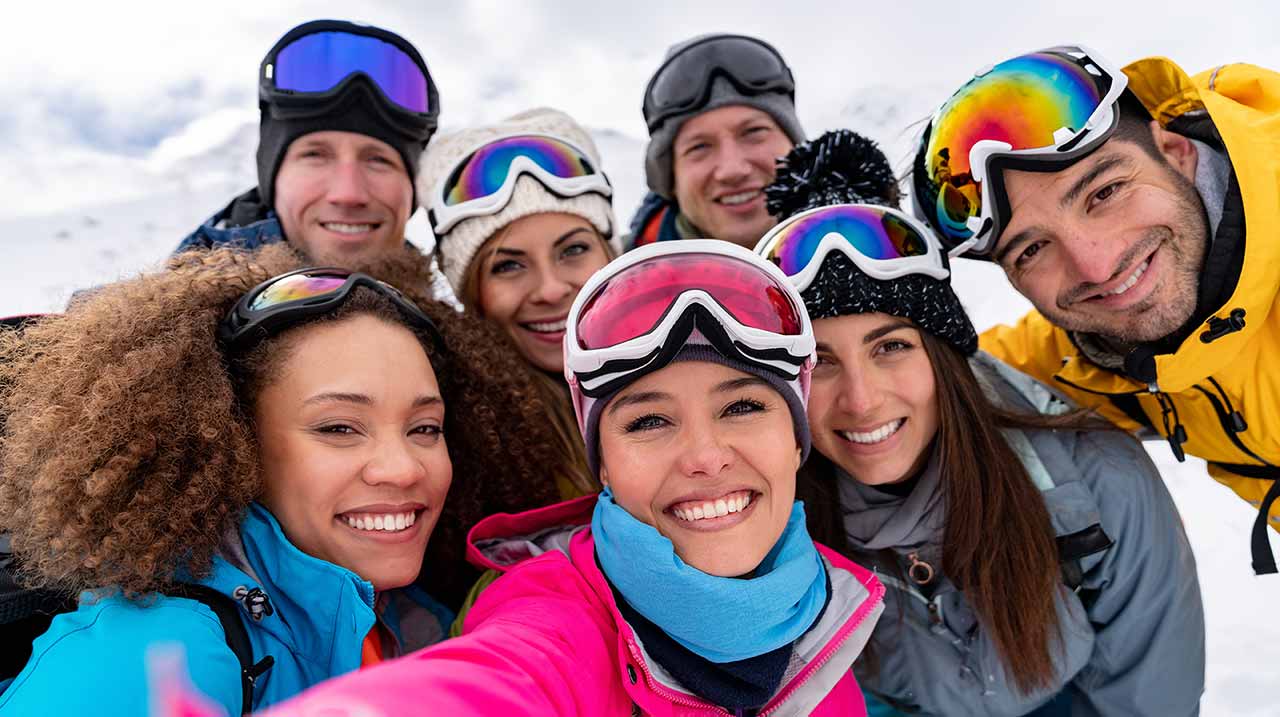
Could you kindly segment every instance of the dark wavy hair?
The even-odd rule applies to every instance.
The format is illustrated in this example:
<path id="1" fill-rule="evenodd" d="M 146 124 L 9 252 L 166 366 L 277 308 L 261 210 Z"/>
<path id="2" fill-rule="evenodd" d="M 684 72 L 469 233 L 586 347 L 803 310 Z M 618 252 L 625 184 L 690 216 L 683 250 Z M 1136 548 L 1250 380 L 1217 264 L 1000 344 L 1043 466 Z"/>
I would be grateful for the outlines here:
<path id="1" fill-rule="evenodd" d="M 113 586 L 134 597 L 170 586 L 182 574 L 205 576 L 223 535 L 239 523 L 248 504 L 263 492 L 256 438 L 250 417 L 253 394 L 279 367 L 265 357 L 300 326 L 275 337 L 238 362 L 235 380 L 215 338 L 217 325 L 242 294 L 265 279 L 306 265 L 290 247 L 279 243 L 252 254 L 229 250 L 190 253 L 171 260 L 167 270 L 101 287 L 59 316 L 45 318 L 21 332 L 0 332 L 0 414 L 6 417 L 0 437 L 0 528 L 10 532 L 26 583 L 68 592 Z M 428 259 L 410 247 L 359 269 L 396 286 L 436 322 L 447 346 L 445 354 L 424 340 L 446 404 L 445 431 L 455 479 L 428 548 L 420 583 L 437 597 L 457 605 L 478 573 L 465 562 L 465 532 L 484 514 L 525 510 L 556 501 L 555 487 L 542 469 L 553 456 L 554 437 L 528 367 L 509 351 L 494 328 L 429 297 Z M 380 309 L 372 291 L 340 314 L 363 311 L 397 319 L 388 302 Z"/>

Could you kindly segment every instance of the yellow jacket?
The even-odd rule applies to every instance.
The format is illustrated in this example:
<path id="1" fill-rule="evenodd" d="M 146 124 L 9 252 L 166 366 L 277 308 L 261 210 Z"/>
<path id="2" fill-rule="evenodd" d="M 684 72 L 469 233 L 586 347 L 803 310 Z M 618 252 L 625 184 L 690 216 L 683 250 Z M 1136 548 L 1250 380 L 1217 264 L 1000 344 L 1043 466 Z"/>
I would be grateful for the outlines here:
<path id="1" fill-rule="evenodd" d="M 1124 68 L 1132 90 L 1162 126 L 1191 111 L 1206 111 L 1223 140 L 1239 185 L 1246 226 L 1243 263 L 1234 292 L 1212 315 L 1221 321 L 1234 309 L 1244 309 L 1245 326 L 1206 343 L 1201 336 L 1213 320 L 1193 331 L 1173 353 L 1155 356 L 1156 381 L 1149 386 L 1100 367 L 1083 357 L 1066 333 L 1034 310 L 1012 327 L 999 325 L 981 335 L 981 347 L 1016 367 L 1063 390 L 1082 405 L 1093 407 L 1117 424 L 1133 431 L 1149 426 L 1167 438 L 1174 429 L 1173 410 L 1185 431 L 1184 451 L 1209 461 L 1211 475 L 1257 507 L 1280 472 L 1280 418 L 1280 267 L 1280 74 L 1248 64 L 1229 64 L 1190 78 L 1167 58 L 1146 58 Z M 1223 394 L 1248 426 L 1236 432 Z M 1280 531 L 1280 500 L 1271 505 L 1270 525 Z M 1171 407 L 1167 416 L 1162 410 L 1161 402 Z"/>

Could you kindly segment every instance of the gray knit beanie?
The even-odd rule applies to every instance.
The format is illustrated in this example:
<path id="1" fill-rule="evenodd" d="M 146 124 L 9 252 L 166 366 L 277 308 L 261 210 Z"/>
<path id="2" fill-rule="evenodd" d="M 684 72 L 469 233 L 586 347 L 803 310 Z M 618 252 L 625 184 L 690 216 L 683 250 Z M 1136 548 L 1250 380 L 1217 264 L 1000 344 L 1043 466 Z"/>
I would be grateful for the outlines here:
<path id="1" fill-rule="evenodd" d="M 743 94 L 726 77 L 716 77 L 712 82 L 712 87 L 707 103 L 695 111 L 670 117 L 650 133 L 650 140 L 646 149 L 645 164 L 646 178 L 649 189 L 667 199 L 674 199 L 674 184 L 672 146 L 683 124 L 691 118 L 708 111 L 731 105 L 744 105 L 768 113 L 795 144 L 805 141 L 805 135 L 797 116 L 792 98 L 783 93 L 769 92 L 757 94 Z M 664 59 L 670 58 L 688 46 L 705 38 L 704 34 L 669 47 Z"/>

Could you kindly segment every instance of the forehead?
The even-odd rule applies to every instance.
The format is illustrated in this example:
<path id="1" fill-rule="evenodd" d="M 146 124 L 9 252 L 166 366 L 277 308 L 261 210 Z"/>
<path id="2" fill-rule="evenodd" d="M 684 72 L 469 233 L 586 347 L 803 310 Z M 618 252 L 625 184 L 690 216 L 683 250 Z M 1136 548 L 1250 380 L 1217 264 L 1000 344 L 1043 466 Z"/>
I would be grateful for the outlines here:
<path id="1" fill-rule="evenodd" d="M 544 248 L 550 247 L 558 240 L 576 229 L 588 229 L 594 234 L 594 226 L 584 218 L 577 215 L 560 212 L 543 212 L 518 219 L 490 239 L 490 251 L 500 248 L 513 249 L 529 252 Z"/>
<path id="2" fill-rule="evenodd" d="M 764 122 L 776 128 L 780 129 L 771 115 L 759 109 L 744 105 L 729 105 L 703 112 L 685 121 L 678 132 L 675 141 L 678 142 L 689 137 L 702 134 L 712 134 L 733 131 L 747 124 L 758 122 Z"/>

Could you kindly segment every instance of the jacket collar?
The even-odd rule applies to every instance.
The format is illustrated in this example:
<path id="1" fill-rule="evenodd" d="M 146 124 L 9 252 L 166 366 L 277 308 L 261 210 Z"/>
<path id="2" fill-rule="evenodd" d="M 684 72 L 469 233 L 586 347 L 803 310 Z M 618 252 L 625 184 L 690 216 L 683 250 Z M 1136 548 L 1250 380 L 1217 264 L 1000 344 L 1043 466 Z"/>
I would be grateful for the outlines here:
<path id="1" fill-rule="evenodd" d="M 847 675 L 850 667 L 867 642 L 883 609 L 884 586 L 867 570 L 820 544 L 818 549 L 827 567 L 831 582 L 831 598 L 818 623 L 796 642 L 792 660 L 779 691 L 761 711 L 776 715 L 808 715 L 818 706 L 837 683 Z M 681 708 L 717 710 L 715 706 L 688 692 L 650 656 L 618 609 L 613 592 L 595 557 L 594 541 L 589 530 L 581 530 L 573 535 L 569 548 L 570 558 L 599 600 L 610 612 L 618 631 L 621 680 L 633 701 L 647 714 L 658 715 L 682 713 Z"/>
<path id="2" fill-rule="evenodd" d="M 237 599 L 245 607 L 244 592 L 256 588 L 266 594 L 272 613 L 255 616 L 246 608 L 242 614 L 247 625 L 268 632 L 297 655 L 337 674 L 359 667 L 359 645 L 375 622 L 373 585 L 349 570 L 306 554 L 290 543 L 274 516 L 263 505 L 252 503 L 237 531 L 227 536 L 215 559 L 213 573 L 201 582 Z"/>

